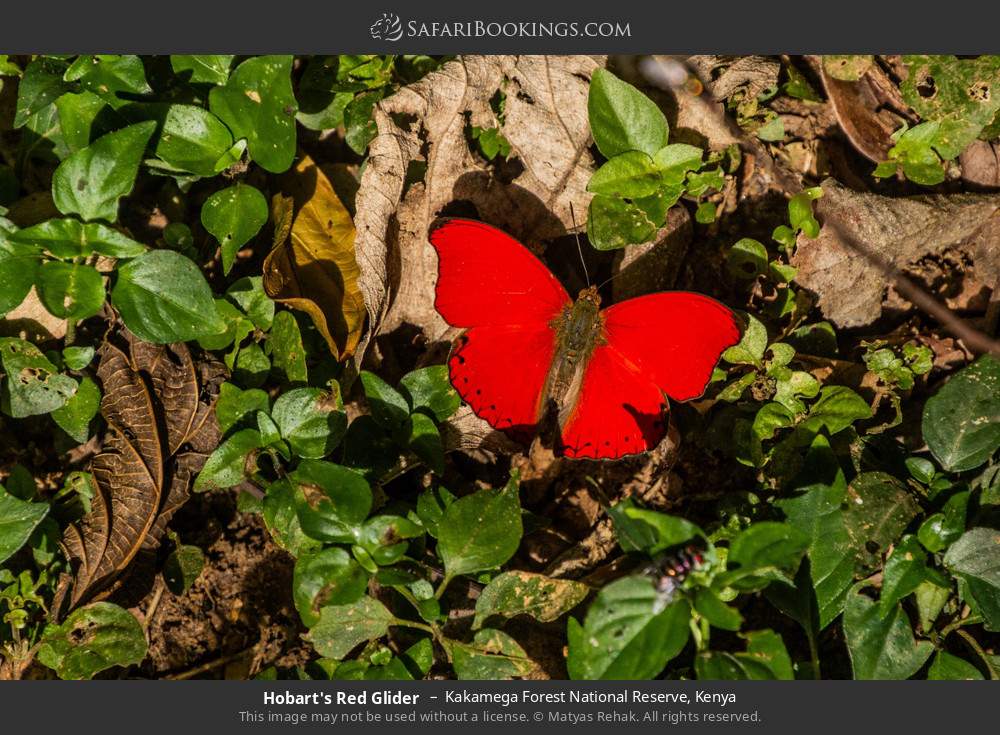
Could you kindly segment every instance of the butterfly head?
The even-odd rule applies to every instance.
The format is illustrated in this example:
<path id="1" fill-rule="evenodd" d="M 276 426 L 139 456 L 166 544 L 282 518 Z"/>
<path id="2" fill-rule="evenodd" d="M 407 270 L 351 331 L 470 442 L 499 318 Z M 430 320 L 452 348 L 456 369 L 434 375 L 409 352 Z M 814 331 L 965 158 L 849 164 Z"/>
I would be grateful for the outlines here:
<path id="1" fill-rule="evenodd" d="M 594 307 L 599 309 L 601 301 L 601 299 L 596 286 L 590 286 L 579 291 L 578 301 L 582 301 L 592 303 Z"/>

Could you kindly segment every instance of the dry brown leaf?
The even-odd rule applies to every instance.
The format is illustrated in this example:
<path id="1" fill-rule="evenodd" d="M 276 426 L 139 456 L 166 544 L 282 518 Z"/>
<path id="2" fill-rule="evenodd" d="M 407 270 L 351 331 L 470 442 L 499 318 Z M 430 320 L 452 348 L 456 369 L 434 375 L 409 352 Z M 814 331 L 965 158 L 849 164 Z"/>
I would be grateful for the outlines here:
<path id="1" fill-rule="evenodd" d="M 963 151 L 959 158 L 962 172 L 962 179 L 968 183 L 987 188 L 1000 188 L 1000 142 L 995 141 L 991 142 L 980 140 L 975 140 Z"/>
<path id="2" fill-rule="evenodd" d="M 867 74 L 856 82 L 840 80 L 829 75 L 824 69 L 821 74 L 825 90 L 830 100 L 842 130 L 855 149 L 872 161 L 878 163 L 887 160 L 889 150 L 894 144 L 890 136 L 900 127 L 900 121 L 881 107 L 883 103 Z"/>
<path id="3" fill-rule="evenodd" d="M 840 328 L 868 325 L 881 316 L 883 295 L 888 283 L 887 275 L 866 257 L 848 244 L 839 233 L 838 227 L 870 251 L 897 268 L 903 269 L 928 255 L 938 254 L 950 247 L 976 240 L 977 233 L 1000 208 L 1000 195 L 956 194 L 893 198 L 852 191 L 830 178 L 822 183 L 823 195 L 816 203 L 817 216 L 823 224 L 818 237 L 813 239 L 800 235 L 792 263 L 798 270 L 796 282 L 815 293 L 824 316 Z M 987 252 L 981 242 L 971 248 L 976 252 Z"/>
<path id="4" fill-rule="evenodd" d="M 72 607 L 110 592 L 113 584 L 141 550 L 155 550 L 173 513 L 187 500 L 189 482 L 221 438 L 213 407 L 224 372 L 218 363 L 205 363 L 196 369 L 186 345 L 152 345 L 125 334 L 121 348 L 106 340 L 101 346 L 97 373 L 103 388 L 101 412 L 109 428 L 102 451 L 90 465 L 97 487 L 89 513 L 66 529 L 63 542 L 68 557 L 76 563 L 76 576 L 71 597 Z"/>
<path id="5" fill-rule="evenodd" d="M 437 273 L 436 255 L 427 240 L 428 225 L 442 213 L 476 217 L 504 229 L 530 246 L 573 230 L 571 203 L 578 219 L 587 209 L 590 197 L 585 188 L 593 170 L 586 103 L 590 76 L 604 59 L 582 56 L 463 56 L 382 101 L 374 110 L 379 135 L 373 140 L 357 198 L 357 256 L 361 271 L 360 282 L 375 335 L 406 323 L 418 326 L 429 340 L 440 340 L 449 329 L 433 308 L 433 287 Z M 490 101 L 499 90 L 506 95 L 502 132 L 511 145 L 510 161 L 502 166 L 491 166 L 470 150 L 465 126 L 498 127 Z M 406 179 L 421 163 L 426 165 L 421 181 L 410 182 Z"/>
<path id="6" fill-rule="evenodd" d="M 355 255 L 355 228 L 350 216 L 326 176 L 308 156 L 304 156 L 293 171 L 282 177 L 282 189 L 292 197 L 296 213 L 286 240 L 287 207 L 286 198 L 275 198 L 275 205 L 278 209 L 275 246 L 264 262 L 263 274 L 265 290 L 271 298 L 308 314 L 326 341 L 335 359 L 342 360 L 354 353 L 363 330 L 366 312 L 364 299 L 358 286 L 359 270 Z"/>

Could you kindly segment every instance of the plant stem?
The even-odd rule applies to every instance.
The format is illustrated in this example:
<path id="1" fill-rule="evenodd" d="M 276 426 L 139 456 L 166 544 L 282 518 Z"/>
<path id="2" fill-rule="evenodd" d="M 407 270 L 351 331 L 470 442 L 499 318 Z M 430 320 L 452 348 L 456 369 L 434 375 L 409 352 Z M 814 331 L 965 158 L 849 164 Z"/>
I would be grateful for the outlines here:
<path id="1" fill-rule="evenodd" d="M 957 629 L 957 634 L 964 639 L 969 646 L 980 658 L 984 663 L 989 673 L 989 678 L 995 681 L 1000 679 L 1000 674 L 997 670 L 989 657 L 973 636 L 963 629 Z"/>
<path id="2" fill-rule="evenodd" d="M 64 340 L 65 346 L 70 346 L 74 343 L 76 335 L 76 325 L 77 323 L 75 319 L 67 319 L 66 332 Z"/>
<path id="3" fill-rule="evenodd" d="M 453 578 L 450 574 L 446 573 L 443 578 L 440 584 L 435 592 L 435 599 L 440 600 L 449 584 Z"/>

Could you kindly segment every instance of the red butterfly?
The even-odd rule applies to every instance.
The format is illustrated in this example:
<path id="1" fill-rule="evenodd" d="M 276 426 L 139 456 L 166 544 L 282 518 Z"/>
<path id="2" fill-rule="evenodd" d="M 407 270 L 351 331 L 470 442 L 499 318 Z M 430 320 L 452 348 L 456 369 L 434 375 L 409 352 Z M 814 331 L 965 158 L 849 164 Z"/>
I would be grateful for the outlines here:
<path id="1" fill-rule="evenodd" d="M 666 433 L 664 394 L 679 402 L 701 396 L 723 351 L 740 340 L 740 331 L 731 309 L 708 297 L 692 292 L 665 292 L 636 297 L 602 310 L 596 287 L 585 288 L 574 302 L 548 268 L 519 242 L 496 228 L 477 221 L 450 219 L 436 222 L 428 236 L 439 257 L 435 307 L 451 326 L 467 329 L 456 341 L 449 359 L 450 380 L 458 392 L 480 418 L 522 440 L 538 433 L 539 425 L 554 419 L 561 434 L 556 448 L 568 457 L 612 459 L 654 448 Z"/>

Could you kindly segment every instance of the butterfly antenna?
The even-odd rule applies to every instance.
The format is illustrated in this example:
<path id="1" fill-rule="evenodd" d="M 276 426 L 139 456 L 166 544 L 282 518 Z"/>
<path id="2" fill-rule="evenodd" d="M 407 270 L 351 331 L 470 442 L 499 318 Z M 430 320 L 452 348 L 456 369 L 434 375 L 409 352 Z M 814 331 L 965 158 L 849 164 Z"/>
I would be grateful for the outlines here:
<path id="1" fill-rule="evenodd" d="M 586 281 L 588 288 L 591 285 L 589 277 L 589 273 L 586 264 L 582 251 L 582 248 L 579 236 L 578 227 L 576 220 L 572 202 L 570 202 L 569 205 L 577 248 Z"/>

